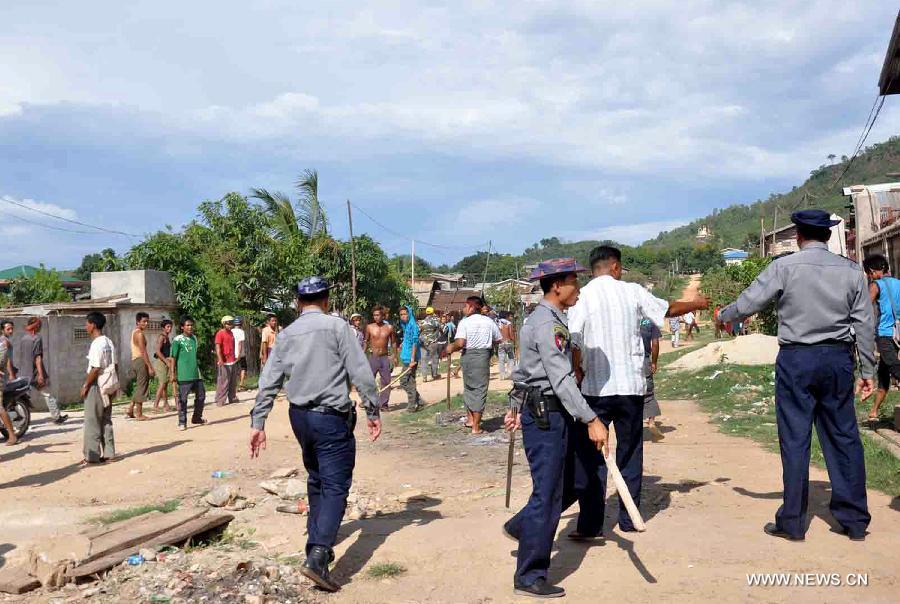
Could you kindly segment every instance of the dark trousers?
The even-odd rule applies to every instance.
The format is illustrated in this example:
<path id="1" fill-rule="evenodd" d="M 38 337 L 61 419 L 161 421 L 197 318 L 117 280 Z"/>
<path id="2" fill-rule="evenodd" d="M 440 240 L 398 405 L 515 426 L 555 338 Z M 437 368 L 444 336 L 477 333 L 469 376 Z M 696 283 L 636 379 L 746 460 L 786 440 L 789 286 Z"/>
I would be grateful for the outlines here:
<path id="1" fill-rule="evenodd" d="M 567 469 L 567 486 L 563 504 L 564 511 L 578 500 L 580 510 L 577 525 L 577 532 L 586 536 L 596 536 L 602 532 L 605 513 L 605 498 L 607 482 L 607 467 L 602 454 L 588 438 L 586 425 L 577 423 L 571 429 Z M 612 396 L 602 397 L 584 396 L 587 402 L 606 426 L 614 425 L 617 439 L 616 461 L 635 505 L 639 507 L 643 468 L 643 395 L 631 396 Z M 620 496 L 618 524 L 622 531 L 634 531 L 634 527 Z"/>
<path id="2" fill-rule="evenodd" d="M 309 509 L 307 525 L 308 536 L 306 548 L 307 554 L 312 546 L 318 545 L 331 549 L 334 545 L 345 510 L 355 464 L 356 440 L 345 418 L 306 410 L 290 404 L 289 415 L 293 431 L 301 447 L 304 466 L 308 474 L 308 497 Z"/>
<path id="3" fill-rule="evenodd" d="M 852 532 L 864 532 L 871 518 L 868 512 L 864 455 L 854 407 L 854 361 L 849 347 L 822 345 L 818 346 L 783 346 L 778 355 L 776 365 L 776 413 L 783 472 L 784 500 L 776 515 L 776 524 L 782 530 L 797 537 L 805 535 L 808 500 L 811 431 L 814 422 L 824 456 L 831 485 L 830 509 L 833 516 L 842 526 Z"/>
<path id="4" fill-rule="evenodd" d="M 202 420 L 202 415 L 205 403 L 205 387 L 203 381 L 198 379 L 189 381 L 178 381 L 178 399 L 177 403 L 178 411 L 178 425 L 187 425 L 187 416 L 188 396 L 192 391 L 195 397 L 192 418 L 192 423 L 200 423 Z"/>
<path id="5" fill-rule="evenodd" d="M 566 456 L 570 420 L 567 414 L 559 412 L 550 412 L 550 428 L 546 430 L 539 429 L 527 407 L 521 411 L 522 435 L 526 455 L 531 472 L 533 487 L 532 493 L 525 507 L 507 523 L 508 531 L 519 538 L 517 565 L 514 580 L 515 585 L 530 586 L 539 578 L 546 579 L 551 557 L 552 548 L 562 509 Z"/>

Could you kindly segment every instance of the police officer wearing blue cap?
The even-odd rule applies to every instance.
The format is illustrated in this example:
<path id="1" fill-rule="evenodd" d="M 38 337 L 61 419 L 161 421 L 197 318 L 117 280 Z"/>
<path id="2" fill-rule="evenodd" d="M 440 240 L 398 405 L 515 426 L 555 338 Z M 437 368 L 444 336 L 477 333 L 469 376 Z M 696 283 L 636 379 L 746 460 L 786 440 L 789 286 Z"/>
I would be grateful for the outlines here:
<path id="1" fill-rule="evenodd" d="M 865 393 L 872 392 L 874 371 L 874 319 L 865 276 L 856 263 L 828 251 L 831 228 L 839 223 L 822 210 L 804 210 L 793 213 L 791 220 L 796 226 L 800 251 L 773 261 L 739 297 L 735 303 L 721 310 L 719 317 L 720 322 L 736 322 L 757 313 L 774 300 L 777 307 L 779 351 L 776 366 L 776 412 L 783 471 L 784 502 L 776 513 L 775 522 L 766 524 L 764 530 L 769 535 L 796 541 L 804 540 L 807 527 L 807 516 L 811 428 L 815 424 L 831 482 L 831 513 L 851 540 L 864 540 L 869 522 L 864 459 L 854 406 L 854 341 L 860 361 L 860 388 Z"/>
<path id="2" fill-rule="evenodd" d="M 275 398 L 285 381 L 292 429 L 301 447 L 303 462 L 308 474 L 309 515 L 307 524 L 308 536 L 306 550 L 307 558 L 301 571 L 323 590 L 336 591 L 340 588 L 329 576 L 329 563 L 334 560 L 333 548 L 345 509 L 355 463 L 356 444 L 354 433 L 356 415 L 349 391 L 349 382 L 355 385 L 365 405 L 369 433 L 373 441 L 379 437 L 381 430 L 376 386 L 368 363 L 349 325 L 340 318 L 328 314 L 330 285 L 323 278 L 315 276 L 300 281 L 297 290 L 299 317 L 277 336 L 277 341 L 259 379 L 259 390 L 251 416 L 250 453 L 255 458 L 266 446 L 265 421 L 273 406 Z"/>
<path id="3" fill-rule="evenodd" d="M 570 426 L 576 421 L 586 424 L 588 436 L 597 448 L 606 451 L 608 436 L 607 429 L 584 399 L 576 383 L 570 355 L 570 336 L 563 312 L 577 303 L 579 292 L 577 273 L 586 271 L 572 257 L 541 262 L 529 277 L 533 281 L 539 280 L 544 296 L 520 331 L 520 363 L 513 373 L 515 388 L 510 398 L 514 408 L 507 414 L 505 423 L 508 430 L 522 428 L 524 446 L 533 481 L 533 491 L 525 507 L 504 525 L 504 534 L 519 541 L 514 584 L 515 594 L 543 598 L 564 596 L 564 588 L 548 584 L 547 577 L 552 548 L 562 509 L 565 466 Z"/>

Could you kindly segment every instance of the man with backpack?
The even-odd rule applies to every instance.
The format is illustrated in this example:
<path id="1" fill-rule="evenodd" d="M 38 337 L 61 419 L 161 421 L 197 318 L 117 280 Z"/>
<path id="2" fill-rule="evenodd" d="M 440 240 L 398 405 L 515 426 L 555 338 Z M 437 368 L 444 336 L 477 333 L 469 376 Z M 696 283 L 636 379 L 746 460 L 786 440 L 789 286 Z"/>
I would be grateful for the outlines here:
<path id="1" fill-rule="evenodd" d="M 864 270 L 870 280 L 869 287 L 870 298 L 877 312 L 876 333 L 876 348 L 879 353 L 879 361 L 877 369 L 877 388 L 876 397 L 868 416 L 869 420 L 877 420 L 880 407 L 890 390 L 891 378 L 900 380 L 900 359 L 898 355 L 897 331 L 896 323 L 900 314 L 900 280 L 889 275 L 889 263 L 883 255 L 875 254 L 866 258 L 863 263 Z"/>

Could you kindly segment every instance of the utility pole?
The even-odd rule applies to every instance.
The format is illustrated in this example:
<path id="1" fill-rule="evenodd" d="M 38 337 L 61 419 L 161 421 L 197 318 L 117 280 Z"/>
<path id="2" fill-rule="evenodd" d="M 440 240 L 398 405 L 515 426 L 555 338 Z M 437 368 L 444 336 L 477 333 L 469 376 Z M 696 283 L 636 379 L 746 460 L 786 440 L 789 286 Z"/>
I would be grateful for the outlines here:
<path id="1" fill-rule="evenodd" d="M 357 312 L 357 282 L 355 256 L 355 245 L 353 233 L 351 205 L 348 198 L 347 205 L 350 240 L 351 254 L 351 273 L 352 295 L 353 312 Z"/>
<path id="2" fill-rule="evenodd" d="M 415 274 L 415 240 L 413 239 L 411 243 L 411 288 L 414 288 Z"/>
<path id="3" fill-rule="evenodd" d="M 485 285 L 489 262 L 491 251 L 492 245 L 492 241 L 489 240 L 489 245 L 486 259 L 481 291 L 482 298 L 483 298 Z"/>
<path id="4" fill-rule="evenodd" d="M 777 220 L 778 212 L 778 208 L 777 203 L 774 210 L 773 227 L 773 234 L 772 247 L 773 253 L 775 252 L 776 240 Z"/>
<path id="5" fill-rule="evenodd" d="M 764 224 L 764 217 L 761 216 L 761 228 L 759 242 L 759 251 L 760 257 L 765 257 L 765 247 Z"/>

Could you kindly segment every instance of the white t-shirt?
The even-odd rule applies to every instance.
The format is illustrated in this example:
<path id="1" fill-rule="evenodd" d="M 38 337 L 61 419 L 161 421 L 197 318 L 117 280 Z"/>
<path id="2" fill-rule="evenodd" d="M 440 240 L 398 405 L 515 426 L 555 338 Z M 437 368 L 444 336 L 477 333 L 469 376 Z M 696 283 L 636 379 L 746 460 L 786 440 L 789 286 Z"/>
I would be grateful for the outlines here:
<path id="1" fill-rule="evenodd" d="M 104 334 L 92 340 L 87 357 L 88 361 L 87 374 L 94 368 L 100 368 L 101 370 L 115 363 L 116 355 L 115 347 L 111 340 Z"/>
<path id="2" fill-rule="evenodd" d="M 454 339 L 466 339 L 466 349 L 488 349 L 492 348 L 495 341 L 501 340 L 501 335 L 496 323 L 488 317 L 480 314 L 473 314 L 461 320 L 454 335 Z"/>
<path id="3" fill-rule="evenodd" d="M 246 357 L 246 336 L 244 330 L 238 327 L 234 327 L 232 330 L 232 334 L 234 338 L 236 355 L 237 359 Z"/>
<path id="4" fill-rule="evenodd" d="M 693 324 L 695 320 L 695 316 L 693 312 L 688 312 L 682 316 L 683 321 L 688 325 L 692 325 Z"/>

